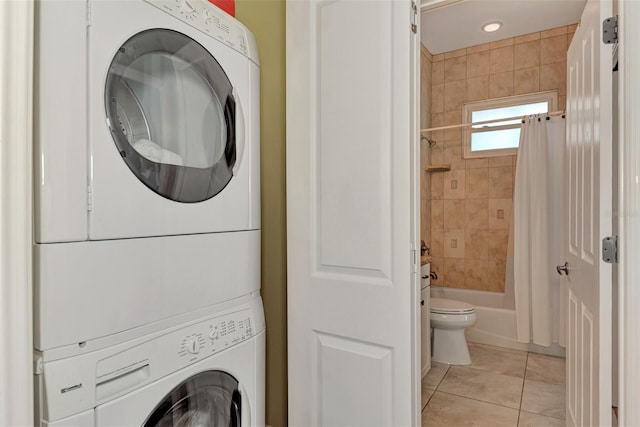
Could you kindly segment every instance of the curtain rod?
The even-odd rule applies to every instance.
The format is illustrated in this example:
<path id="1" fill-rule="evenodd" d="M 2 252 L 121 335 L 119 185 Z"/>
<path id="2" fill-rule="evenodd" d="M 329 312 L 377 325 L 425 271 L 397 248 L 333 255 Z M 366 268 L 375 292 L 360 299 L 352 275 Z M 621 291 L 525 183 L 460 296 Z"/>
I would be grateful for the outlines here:
<path id="1" fill-rule="evenodd" d="M 485 124 L 496 123 L 513 120 L 519 119 L 523 119 L 527 116 L 517 116 L 515 117 L 504 118 L 485 121 L 481 121 L 472 123 L 468 123 L 453 125 L 421 129 L 420 132 L 428 132 L 440 130 L 445 130 L 459 128 L 468 127 L 476 125 Z M 560 111 L 557 111 L 546 113 L 547 116 L 557 116 L 566 114 L 564 110 Z"/>

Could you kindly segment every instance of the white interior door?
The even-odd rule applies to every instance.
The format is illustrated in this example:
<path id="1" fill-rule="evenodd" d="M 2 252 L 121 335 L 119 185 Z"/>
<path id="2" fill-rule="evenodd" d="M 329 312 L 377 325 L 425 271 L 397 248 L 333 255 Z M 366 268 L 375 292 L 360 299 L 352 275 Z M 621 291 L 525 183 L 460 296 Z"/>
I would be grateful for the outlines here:
<path id="1" fill-rule="evenodd" d="M 289 423 L 293 426 L 419 426 L 419 284 L 417 272 L 418 212 L 418 116 L 417 112 L 418 36 L 410 30 L 415 13 L 409 0 L 352 1 L 292 0 L 287 3 L 287 178 Z"/>
<path id="2" fill-rule="evenodd" d="M 611 234 L 612 184 L 612 63 L 611 48 L 601 42 L 601 22 L 612 15 L 611 1 L 589 0 L 568 51 L 567 142 L 567 196 L 568 206 L 566 257 L 570 269 L 567 277 L 569 291 L 567 313 L 567 358 L 566 421 L 569 426 L 602 426 L 611 424 L 611 266 L 601 260 L 601 239 Z"/>

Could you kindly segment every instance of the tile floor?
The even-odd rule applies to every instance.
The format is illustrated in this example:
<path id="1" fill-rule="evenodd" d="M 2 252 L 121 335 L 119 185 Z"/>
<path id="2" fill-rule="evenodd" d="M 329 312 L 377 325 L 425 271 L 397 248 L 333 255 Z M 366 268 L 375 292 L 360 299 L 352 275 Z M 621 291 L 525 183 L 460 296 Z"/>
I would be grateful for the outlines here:
<path id="1" fill-rule="evenodd" d="M 549 427 L 564 426 L 565 402 L 565 359 L 486 345 L 468 343 L 473 365 L 467 366 L 449 366 L 432 362 L 432 368 L 422 382 L 422 427 L 450 426 L 513 426 Z"/>

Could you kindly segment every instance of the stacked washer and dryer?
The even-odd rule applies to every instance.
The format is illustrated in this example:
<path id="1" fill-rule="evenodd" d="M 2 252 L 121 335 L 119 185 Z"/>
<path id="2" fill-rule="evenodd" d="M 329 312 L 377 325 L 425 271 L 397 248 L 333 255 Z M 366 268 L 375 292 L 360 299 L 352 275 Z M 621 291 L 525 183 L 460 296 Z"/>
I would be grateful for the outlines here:
<path id="1" fill-rule="evenodd" d="M 36 98 L 34 296 L 36 426 L 247 426 L 264 424 L 264 385 L 265 327 L 260 291 L 259 108 L 259 66 L 255 38 L 242 24 L 204 0 L 124 0 L 37 1 L 35 94 Z"/>

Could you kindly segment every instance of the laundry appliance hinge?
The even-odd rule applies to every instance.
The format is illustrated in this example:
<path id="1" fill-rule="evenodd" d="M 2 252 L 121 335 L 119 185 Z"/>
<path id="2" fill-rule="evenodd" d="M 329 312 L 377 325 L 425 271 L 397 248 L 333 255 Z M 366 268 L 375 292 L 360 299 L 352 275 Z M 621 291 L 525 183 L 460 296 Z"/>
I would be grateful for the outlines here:
<path id="1" fill-rule="evenodd" d="M 415 1 L 412 1 L 411 7 L 412 9 L 413 14 L 412 15 L 411 30 L 415 35 L 417 32 L 417 21 L 418 17 L 417 6 Z"/>
<path id="2" fill-rule="evenodd" d="M 87 209 L 90 213 L 93 209 L 93 198 L 92 189 L 89 185 L 87 188 Z"/>
<path id="3" fill-rule="evenodd" d="M 618 236 L 613 237 L 609 236 L 602 239 L 602 258 L 605 263 L 618 263 L 619 256 L 618 255 Z"/>
<path id="4" fill-rule="evenodd" d="M 33 371 L 34 375 L 41 375 L 43 372 L 43 359 L 41 354 L 39 353 L 34 353 L 33 364 Z"/>
<path id="5" fill-rule="evenodd" d="M 602 24 L 602 39 L 604 44 L 611 44 L 618 43 L 618 16 L 610 17 L 604 20 Z"/>

